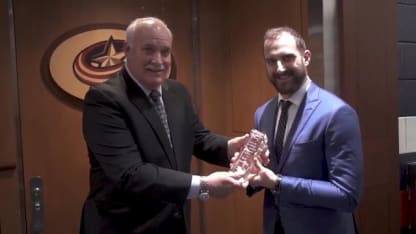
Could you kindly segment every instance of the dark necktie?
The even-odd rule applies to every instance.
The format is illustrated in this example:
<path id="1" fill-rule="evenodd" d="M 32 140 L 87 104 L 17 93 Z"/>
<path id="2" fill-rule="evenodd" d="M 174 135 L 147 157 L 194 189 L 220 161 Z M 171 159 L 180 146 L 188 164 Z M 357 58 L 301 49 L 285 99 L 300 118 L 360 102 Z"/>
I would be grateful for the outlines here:
<path id="1" fill-rule="evenodd" d="M 167 115 L 164 107 L 160 99 L 161 95 L 159 91 L 155 90 L 152 90 L 149 95 L 159 116 L 161 121 L 169 140 L 170 145 L 172 146 L 171 138 L 170 136 L 170 132 L 168 124 Z"/>
<path id="2" fill-rule="evenodd" d="M 277 163 L 279 163 L 284 144 L 284 139 L 286 130 L 286 126 L 288 118 L 288 110 L 290 106 L 292 103 L 288 101 L 281 100 L 279 106 L 280 108 L 281 106 L 281 110 L 276 137 L 276 149 Z"/>

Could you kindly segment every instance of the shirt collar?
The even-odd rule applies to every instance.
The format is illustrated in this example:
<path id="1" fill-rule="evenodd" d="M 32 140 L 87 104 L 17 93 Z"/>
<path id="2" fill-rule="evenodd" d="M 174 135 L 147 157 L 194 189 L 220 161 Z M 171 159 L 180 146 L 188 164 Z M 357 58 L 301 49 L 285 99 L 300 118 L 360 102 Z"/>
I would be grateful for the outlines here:
<path id="1" fill-rule="evenodd" d="M 136 77 L 135 78 L 129 69 L 127 65 L 127 62 L 125 62 L 124 66 L 126 71 L 130 77 L 143 91 L 146 95 L 146 96 L 150 96 L 149 95 L 152 90 L 146 88 L 140 83 Z M 160 94 L 162 94 L 162 87 L 160 86 L 155 90 L 159 91 Z"/>
<path id="2" fill-rule="evenodd" d="M 295 93 L 290 96 L 287 100 L 291 101 L 293 105 L 299 106 L 305 94 L 309 88 L 311 84 L 311 79 L 308 77 L 310 76 L 306 76 L 305 82 L 302 85 Z M 284 100 L 284 99 L 279 92 L 278 97 L 279 100 Z"/>

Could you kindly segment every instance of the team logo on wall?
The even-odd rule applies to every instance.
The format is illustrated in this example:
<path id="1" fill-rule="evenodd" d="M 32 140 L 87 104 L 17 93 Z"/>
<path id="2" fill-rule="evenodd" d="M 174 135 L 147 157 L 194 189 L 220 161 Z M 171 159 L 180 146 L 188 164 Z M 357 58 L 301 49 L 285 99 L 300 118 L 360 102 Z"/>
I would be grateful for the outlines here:
<path id="1" fill-rule="evenodd" d="M 122 66 L 122 62 L 125 56 L 123 50 L 123 40 L 114 40 L 112 35 L 105 41 L 101 41 L 90 45 L 82 51 L 76 55 L 72 65 L 75 76 L 83 83 L 90 85 L 94 85 L 102 82 L 108 79 L 110 75 L 120 70 Z"/>
<path id="2" fill-rule="evenodd" d="M 59 90 L 64 91 L 65 95 L 81 101 L 90 86 L 101 83 L 108 79 L 111 75 L 122 69 L 124 57 L 123 46 L 126 35 L 124 25 L 92 25 L 86 26 L 72 30 L 59 37 L 49 48 L 45 54 L 42 63 L 43 76 L 48 86 L 55 91 Z"/>

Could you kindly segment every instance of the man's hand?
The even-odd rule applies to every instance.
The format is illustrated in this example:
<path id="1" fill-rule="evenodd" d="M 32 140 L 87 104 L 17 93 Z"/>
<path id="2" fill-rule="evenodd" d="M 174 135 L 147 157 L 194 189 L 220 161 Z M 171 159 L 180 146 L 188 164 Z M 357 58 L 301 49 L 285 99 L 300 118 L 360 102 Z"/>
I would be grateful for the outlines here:
<path id="1" fill-rule="evenodd" d="M 242 173 L 219 171 L 221 172 L 216 172 L 212 173 L 206 177 L 206 180 L 208 184 L 208 188 L 210 195 L 211 196 L 217 198 L 222 198 L 228 196 L 234 189 L 239 188 L 244 188 L 240 179 L 243 175 Z"/>
<path id="2" fill-rule="evenodd" d="M 228 141 L 228 156 L 229 158 L 233 157 L 235 153 L 240 151 L 244 145 L 248 140 L 249 138 L 249 134 L 245 134 L 245 135 L 239 137 L 235 137 L 229 140 Z"/>
<path id="3" fill-rule="evenodd" d="M 250 185 L 255 186 L 260 186 L 272 189 L 275 187 L 278 182 L 278 178 L 276 174 L 271 170 L 263 166 L 257 158 L 254 159 L 255 163 L 256 170 L 247 177 L 247 181 Z M 243 185 L 246 186 L 246 184 Z"/>
<path id="4" fill-rule="evenodd" d="M 270 153 L 267 147 L 264 151 L 259 152 L 259 156 L 258 159 L 259 159 L 261 164 L 265 166 L 267 166 L 270 162 L 270 160 L 269 155 Z"/>

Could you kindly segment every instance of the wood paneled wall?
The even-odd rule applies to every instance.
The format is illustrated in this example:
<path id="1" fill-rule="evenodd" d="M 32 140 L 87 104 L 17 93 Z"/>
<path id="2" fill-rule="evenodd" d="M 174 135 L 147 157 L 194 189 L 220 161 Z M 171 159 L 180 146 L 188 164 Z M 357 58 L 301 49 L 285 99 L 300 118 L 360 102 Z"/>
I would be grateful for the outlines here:
<path id="1" fill-rule="evenodd" d="M 187 0 L 167 1 L 160 0 L 132 1 L 87 1 L 83 0 L 67 1 L 45 0 L 36 1 L 20 0 L 15 0 L 17 64 L 21 105 L 24 172 L 25 180 L 29 181 L 31 176 L 41 176 L 44 180 L 45 234 L 64 233 L 78 233 L 82 204 L 88 193 L 89 173 L 89 164 L 85 144 L 83 140 L 81 122 L 82 115 L 81 110 L 65 103 L 58 99 L 44 83 L 41 71 L 41 59 L 45 52 L 53 42 L 64 33 L 84 25 L 100 23 L 115 23 L 127 25 L 135 18 L 146 16 L 156 16 L 164 19 L 173 31 L 175 43 L 174 52 L 178 68 L 177 77 L 192 90 L 192 53 L 190 28 L 191 22 L 191 1 Z M 30 208 L 28 214 L 28 226 L 30 231 L 31 224 Z M 27 207 L 30 207 L 29 196 L 27 196 Z M 26 182 L 26 195 L 30 192 Z"/>
<path id="2" fill-rule="evenodd" d="M 249 132 L 254 126 L 254 113 L 257 107 L 276 94 L 275 90 L 266 78 L 265 67 L 263 56 L 263 35 L 268 28 L 287 25 L 305 33 L 307 25 L 305 11 L 306 5 L 304 0 L 288 1 L 279 1 L 267 0 L 260 2 L 230 0 L 226 1 L 216 0 L 200 0 L 201 77 L 201 117 L 206 126 L 215 132 L 231 136 L 237 136 Z M 237 191 L 228 198 L 221 200 L 210 200 L 204 204 L 204 234 L 231 233 L 249 234 L 262 232 L 262 215 L 263 193 L 258 194 L 252 198 L 248 198 L 243 191 Z M 224 168 L 214 167 L 205 163 L 201 174 L 207 174 L 215 170 L 224 170 Z"/>
<path id="3" fill-rule="evenodd" d="M 1 110 L 0 133 L 0 233 L 20 233 L 21 230 L 20 223 L 22 216 L 20 208 L 19 181 L 17 167 L 16 124 L 15 120 L 14 93 L 12 63 L 13 59 L 11 54 L 8 11 L 8 1 L 0 1 L 0 50 L 3 54 L 0 57 L 0 72 L 1 76 L 0 83 L 0 104 Z"/>
<path id="4" fill-rule="evenodd" d="M 398 124 L 397 120 L 398 114 L 398 78 L 397 65 L 398 55 L 396 46 L 397 38 L 397 7 L 395 1 L 350 0 L 341 2 L 341 62 L 341 96 L 347 100 L 357 111 L 359 115 L 363 139 L 365 176 L 364 181 L 364 190 L 358 212 L 358 222 L 361 233 L 370 234 L 388 234 L 399 233 L 399 173 Z"/>
<path id="5" fill-rule="evenodd" d="M 25 182 L 32 176 L 39 175 L 44 177 L 47 233 L 76 233 L 78 229 L 81 207 L 88 190 L 88 161 L 81 133 L 81 114 L 80 110 L 62 103 L 47 88 L 42 81 L 40 66 L 42 56 L 50 44 L 63 33 L 85 24 L 108 23 L 127 24 L 136 17 L 151 15 L 162 17 L 174 32 L 174 53 L 177 65 L 177 76 L 193 93 L 191 23 L 191 0 L 97 1 L 15 0 L 17 63 L 22 120 L 23 153 Z M 341 52 L 341 96 L 357 110 L 360 117 L 364 143 L 365 163 L 365 187 L 358 213 L 358 221 L 361 233 L 368 234 L 399 233 L 398 196 L 398 153 L 397 126 L 398 104 L 396 30 L 396 2 L 369 0 L 340 1 Z M 254 109 L 276 93 L 266 79 L 262 52 L 263 34 L 268 27 L 289 25 L 307 35 L 306 0 L 286 1 L 265 0 L 261 1 L 213 0 L 200 0 L 199 14 L 200 18 L 201 72 L 200 103 L 201 117 L 206 126 L 215 132 L 231 136 L 240 135 L 252 129 Z M 262 193 L 248 199 L 242 190 L 223 200 L 211 200 L 204 204 L 194 201 L 193 212 L 192 233 L 210 234 L 223 233 L 253 234 L 261 232 L 262 214 Z M 0 148 L 0 163 L 16 163 L 16 144 L 10 56 L 1 56 L 0 61 L 0 71 L 6 79 L 0 79 L 0 104 L 2 108 Z M 17 171 L 0 173 L 0 186 L 10 192 L 0 194 L 0 210 L 0 221 L 1 233 L 20 233 Z M 7 1 L 0 1 L 0 8 L 0 49 L 8 55 Z M 201 174 L 207 174 L 214 170 L 225 170 L 203 164 Z M 194 172 L 199 173 L 198 163 L 193 161 Z M 316 81 L 321 84 L 322 78 L 317 77 Z"/>

